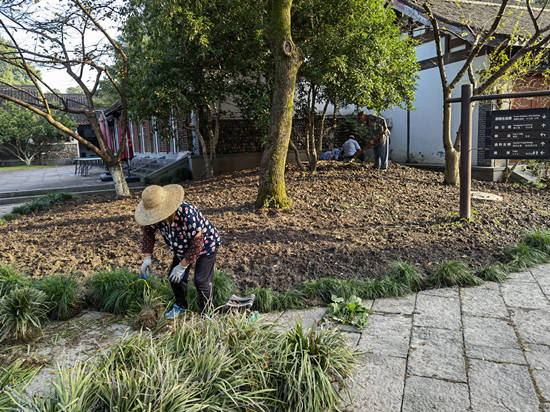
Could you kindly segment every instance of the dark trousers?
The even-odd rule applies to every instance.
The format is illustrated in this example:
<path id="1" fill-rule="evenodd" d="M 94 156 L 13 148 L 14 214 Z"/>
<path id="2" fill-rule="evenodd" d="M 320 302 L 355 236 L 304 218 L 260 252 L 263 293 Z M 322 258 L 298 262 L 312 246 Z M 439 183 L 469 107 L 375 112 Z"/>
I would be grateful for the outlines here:
<path id="1" fill-rule="evenodd" d="M 212 255 L 208 256 L 200 256 L 195 263 L 195 269 L 194 282 L 197 290 L 198 304 L 201 312 L 212 306 L 212 293 L 214 274 L 214 266 L 216 258 L 216 252 Z M 187 308 L 187 287 L 189 274 L 193 265 L 189 265 L 185 272 L 184 276 L 180 283 L 176 283 L 170 282 L 175 297 L 175 301 L 178 306 L 182 308 Z M 173 268 L 180 263 L 180 259 L 174 256 L 168 275 L 170 274 Z"/>
<path id="2" fill-rule="evenodd" d="M 366 151 L 365 151 L 356 158 L 360 161 L 365 161 L 366 159 Z M 347 162 L 351 160 L 355 155 L 355 154 L 352 156 L 345 156 L 341 159 L 345 162 Z M 355 152 L 357 153 L 356 154 L 361 151 L 359 150 Z"/>

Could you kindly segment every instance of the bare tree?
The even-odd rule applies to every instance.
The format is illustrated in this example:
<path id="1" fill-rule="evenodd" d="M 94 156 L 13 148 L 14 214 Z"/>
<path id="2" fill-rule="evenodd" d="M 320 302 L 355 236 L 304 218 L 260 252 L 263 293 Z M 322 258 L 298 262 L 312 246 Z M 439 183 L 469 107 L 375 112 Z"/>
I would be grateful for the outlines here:
<path id="1" fill-rule="evenodd" d="M 426 2 L 423 6 L 431 23 L 437 52 L 437 60 L 443 92 L 443 143 L 445 151 L 445 182 L 452 185 L 456 185 L 459 179 L 459 166 L 461 139 L 460 128 L 453 143 L 451 132 L 451 104 L 444 101 L 451 97 L 452 92 L 466 74 L 475 82 L 475 78 L 472 64 L 475 58 L 481 55 L 488 47 L 508 47 L 511 56 L 478 84 L 474 82 L 474 94 L 479 95 L 491 88 L 497 81 L 508 73 L 527 54 L 548 46 L 550 39 L 550 25 L 542 27 L 538 24 L 549 0 L 543 0 L 544 4 L 538 9 L 533 9 L 531 0 L 526 0 L 524 12 L 528 15 L 533 28 L 531 32 L 523 31 L 520 36 L 509 36 L 497 43 L 496 34 L 507 11 L 509 0 L 502 0 L 498 11 L 491 22 L 488 22 L 488 27 L 475 27 L 466 15 L 463 20 L 463 31 L 455 32 L 447 26 L 443 29 L 452 36 L 468 40 L 471 44 L 469 51 L 461 67 L 455 76 L 449 81 L 445 68 L 444 56 L 441 43 L 442 34 L 439 20 L 432 11 L 430 3 Z"/>
<path id="2" fill-rule="evenodd" d="M 126 82 L 128 70 L 128 59 L 121 45 L 110 33 L 106 24 L 120 16 L 118 2 L 114 0 L 60 0 L 56 2 L 49 2 L 26 0 L 5 0 L 0 8 L 0 27 L 8 44 L 0 52 L 0 60 L 25 72 L 35 87 L 31 88 L 1 82 L 11 88 L 11 93 L 0 93 L 0 98 L 10 101 L 41 116 L 51 124 L 83 144 L 103 160 L 112 174 L 117 196 L 129 196 L 129 189 L 122 170 L 121 161 L 126 149 L 126 138 L 121 139 L 118 151 L 109 146 L 100 126 L 99 114 L 96 110 L 93 99 L 102 78 L 107 78 L 120 96 L 122 115 L 122 136 L 127 136 L 128 116 L 126 93 Z M 39 72 L 40 68 L 63 70 L 72 78 L 85 96 L 85 103 L 76 104 L 63 96 L 42 78 Z M 55 118 L 55 111 L 84 115 L 88 121 L 97 140 L 97 145 L 82 137 Z M 110 68 L 114 57 L 116 64 L 116 74 Z"/>

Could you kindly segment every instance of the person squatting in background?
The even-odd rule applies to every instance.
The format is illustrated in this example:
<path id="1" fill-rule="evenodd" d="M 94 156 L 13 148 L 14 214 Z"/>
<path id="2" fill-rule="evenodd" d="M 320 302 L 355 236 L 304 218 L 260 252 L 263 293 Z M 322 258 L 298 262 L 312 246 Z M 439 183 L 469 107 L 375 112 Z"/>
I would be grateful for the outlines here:
<path id="1" fill-rule="evenodd" d="M 342 158 L 343 161 L 348 161 L 352 159 L 356 154 L 362 150 L 354 135 L 349 135 L 348 139 L 344 143 L 341 150 Z M 362 152 L 358 158 L 364 162 L 366 154 Z"/>

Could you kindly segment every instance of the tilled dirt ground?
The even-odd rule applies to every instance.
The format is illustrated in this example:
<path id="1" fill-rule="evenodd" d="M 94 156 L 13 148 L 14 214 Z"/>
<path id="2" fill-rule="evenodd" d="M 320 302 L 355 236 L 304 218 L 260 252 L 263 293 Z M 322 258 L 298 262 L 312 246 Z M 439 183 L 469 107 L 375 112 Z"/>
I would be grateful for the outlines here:
<path id="1" fill-rule="evenodd" d="M 287 192 L 294 202 L 291 210 L 255 210 L 254 205 L 258 182 L 257 169 L 185 184 L 186 200 L 196 205 L 216 226 L 221 233 L 223 245 L 218 254 L 217 268 L 233 273 L 242 289 L 258 285 L 283 290 L 300 281 L 326 276 L 345 277 L 364 276 L 375 277 L 383 273 L 388 262 L 395 259 L 405 260 L 428 269 L 438 263 L 451 259 L 463 260 L 475 268 L 499 259 L 503 246 L 517 241 L 525 229 L 550 226 L 550 191 L 540 190 L 517 184 L 505 184 L 473 181 L 473 190 L 502 195 L 503 202 L 473 200 L 474 222 L 469 224 L 457 220 L 459 188 L 442 185 L 442 174 L 392 164 L 388 171 L 373 170 L 366 165 L 320 162 L 319 171 L 313 175 L 290 166 L 286 174 Z M 112 196 L 101 195 L 71 200 L 50 211 L 24 217 L 0 226 L 0 262 L 14 264 L 23 271 L 37 277 L 60 272 L 80 274 L 84 277 L 100 269 L 115 266 L 138 269 L 140 264 L 140 229 L 133 220 L 133 213 L 139 199 L 137 194 L 129 199 L 116 199 Z M 161 273 L 166 271 L 171 255 L 158 234 L 155 255 L 158 260 L 155 267 Z"/>

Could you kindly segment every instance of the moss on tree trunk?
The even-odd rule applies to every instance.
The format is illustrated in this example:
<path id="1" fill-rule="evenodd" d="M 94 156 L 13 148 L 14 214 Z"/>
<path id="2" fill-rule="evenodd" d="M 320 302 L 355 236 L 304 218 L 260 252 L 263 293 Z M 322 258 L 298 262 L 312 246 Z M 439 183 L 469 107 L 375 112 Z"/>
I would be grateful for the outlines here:
<path id="1" fill-rule="evenodd" d="M 272 100 L 271 115 L 267 143 L 262 156 L 261 163 L 259 189 L 256 202 L 257 207 L 287 208 L 291 203 L 286 193 L 284 174 L 292 124 L 294 93 L 295 89 L 296 75 L 302 61 L 300 53 L 292 41 L 291 34 L 291 12 L 292 0 L 273 0 L 271 14 L 271 24 L 269 32 L 270 45 L 274 58 L 274 90 Z"/>

